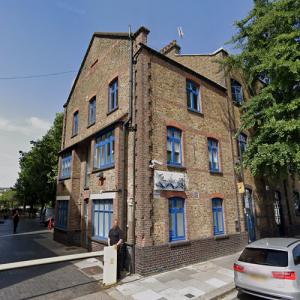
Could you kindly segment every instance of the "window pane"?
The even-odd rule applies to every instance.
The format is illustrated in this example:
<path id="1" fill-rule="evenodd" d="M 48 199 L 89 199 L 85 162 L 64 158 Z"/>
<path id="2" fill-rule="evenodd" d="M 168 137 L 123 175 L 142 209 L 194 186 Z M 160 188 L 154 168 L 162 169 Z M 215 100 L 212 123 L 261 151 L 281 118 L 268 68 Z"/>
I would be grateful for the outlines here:
<path id="1" fill-rule="evenodd" d="M 172 131 L 169 127 L 167 130 L 167 135 L 168 137 L 172 137 Z"/>
<path id="2" fill-rule="evenodd" d="M 176 202 L 176 208 L 183 208 L 184 206 L 184 201 L 180 199 L 177 199 Z"/>
<path id="3" fill-rule="evenodd" d="M 104 216 L 105 216 L 105 225 L 104 232 L 103 236 L 106 237 L 108 237 L 108 233 L 110 228 L 109 227 L 109 214 L 107 211 Z"/>
<path id="4" fill-rule="evenodd" d="M 184 217 L 183 213 L 177 213 L 177 236 L 179 237 L 183 237 L 184 235 Z"/>
<path id="5" fill-rule="evenodd" d="M 198 95 L 197 94 L 193 94 L 193 109 L 198 110 Z"/>
<path id="6" fill-rule="evenodd" d="M 95 236 L 99 236 L 98 227 L 98 214 L 96 211 L 94 214 L 93 227 L 93 231 Z"/>
<path id="7" fill-rule="evenodd" d="M 181 131 L 178 130 L 174 130 L 174 138 L 179 139 L 181 139 Z"/>
<path id="8" fill-rule="evenodd" d="M 171 237 L 170 237 L 171 239 L 175 237 L 175 215 L 174 213 L 170 213 L 169 216 L 169 228 Z"/>
<path id="9" fill-rule="evenodd" d="M 104 221 L 103 212 L 100 212 L 99 215 L 99 236 L 103 237 L 104 235 L 104 228 L 103 223 Z"/>
<path id="10" fill-rule="evenodd" d="M 192 106 L 191 101 L 191 94 L 189 90 L 187 92 L 187 104 L 188 108 L 191 108 L 191 104 Z"/>
<path id="11" fill-rule="evenodd" d="M 223 232 L 224 231 L 223 224 L 223 215 L 222 210 L 219 210 L 218 213 L 218 230 L 219 232 Z"/>
<path id="12" fill-rule="evenodd" d="M 243 252 L 239 258 L 239 261 L 246 262 L 246 263 L 262 265 L 281 267 L 287 267 L 288 265 L 288 252 L 286 251 L 274 250 L 266 249 L 246 248 Z"/>

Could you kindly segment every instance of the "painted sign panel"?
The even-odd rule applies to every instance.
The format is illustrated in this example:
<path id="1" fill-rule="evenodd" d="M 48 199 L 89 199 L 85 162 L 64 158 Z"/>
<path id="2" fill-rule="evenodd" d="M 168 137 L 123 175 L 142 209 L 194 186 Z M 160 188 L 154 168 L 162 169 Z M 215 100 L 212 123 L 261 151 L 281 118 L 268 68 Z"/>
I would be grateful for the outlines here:
<path id="1" fill-rule="evenodd" d="M 180 191 L 184 191 L 187 189 L 187 185 L 186 174 L 177 172 L 161 171 L 155 170 L 154 175 L 154 190 L 161 190 Z"/>

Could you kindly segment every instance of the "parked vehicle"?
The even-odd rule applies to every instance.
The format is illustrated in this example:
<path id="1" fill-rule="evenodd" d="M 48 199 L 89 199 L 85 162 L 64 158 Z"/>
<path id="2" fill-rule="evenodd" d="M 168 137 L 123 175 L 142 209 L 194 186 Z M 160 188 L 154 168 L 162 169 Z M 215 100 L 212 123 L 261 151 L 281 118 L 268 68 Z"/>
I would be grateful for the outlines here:
<path id="1" fill-rule="evenodd" d="M 42 213 L 41 216 L 41 221 L 44 225 L 46 227 L 48 226 L 49 222 L 51 219 L 52 218 L 54 222 L 55 216 L 55 209 L 53 208 L 45 208 Z"/>
<path id="2" fill-rule="evenodd" d="M 266 238 L 254 242 L 248 245 L 244 250 L 237 261 L 234 265 L 234 274 L 235 284 L 238 291 L 267 299 L 300 299 L 300 240 L 293 238 Z"/>

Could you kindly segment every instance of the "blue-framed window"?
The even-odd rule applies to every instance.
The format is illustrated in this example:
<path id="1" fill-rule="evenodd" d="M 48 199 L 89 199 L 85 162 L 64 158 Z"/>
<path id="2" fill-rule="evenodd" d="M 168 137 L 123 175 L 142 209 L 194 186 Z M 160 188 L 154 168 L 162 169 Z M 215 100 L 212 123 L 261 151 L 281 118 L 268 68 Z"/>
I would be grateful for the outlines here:
<path id="1" fill-rule="evenodd" d="M 242 133 L 239 136 L 239 141 L 238 139 L 239 145 L 240 155 L 243 155 L 244 151 L 245 152 L 247 148 L 247 135 Z"/>
<path id="2" fill-rule="evenodd" d="M 110 230 L 112 226 L 113 210 L 113 200 L 111 199 L 107 199 L 103 200 L 94 200 L 93 203 L 93 216 L 92 220 L 93 226 L 93 237 L 101 239 L 106 239 L 108 238 L 109 230 Z"/>
<path id="3" fill-rule="evenodd" d="M 188 109 L 198 112 L 201 112 L 201 100 L 200 96 L 199 87 L 196 83 L 190 80 L 187 80 L 186 82 L 187 96 L 187 103 Z"/>
<path id="4" fill-rule="evenodd" d="M 88 121 L 88 125 L 91 125 L 95 123 L 96 119 L 96 97 L 93 97 L 89 102 L 89 110 Z"/>
<path id="5" fill-rule="evenodd" d="M 118 106 L 118 79 L 116 79 L 110 83 L 109 88 L 109 112 L 115 110 Z"/>
<path id="6" fill-rule="evenodd" d="M 115 140 L 114 131 L 112 130 L 103 134 L 98 138 L 96 140 L 95 147 L 94 168 L 99 169 L 107 168 L 115 166 L 114 165 L 114 154 Z"/>
<path id="7" fill-rule="evenodd" d="M 68 153 L 64 155 L 63 155 L 61 159 L 61 170 L 60 177 L 61 179 L 70 178 L 71 176 L 72 158 L 72 153 Z"/>
<path id="8" fill-rule="evenodd" d="M 67 200 L 57 200 L 57 214 L 55 218 L 55 226 L 61 228 L 65 229 L 67 228 L 68 218 L 68 209 L 69 201 Z"/>
<path id="9" fill-rule="evenodd" d="M 219 235 L 224 234 L 225 230 L 224 229 L 224 224 L 223 205 L 223 200 L 219 198 L 213 198 L 212 201 L 213 218 L 214 234 L 215 235 Z"/>
<path id="10" fill-rule="evenodd" d="M 182 165 L 182 134 L 181 130 L 178 129 L 173 127 L 168 127 L 167 130 L 167 164 L 169 165 L 173 165 L 178 166 Z"/>
<path id="11" fill-rule="evenodd" d="M 234 102 L 240 105 L 242 105 L 244 101 L 243 90 L 241 84 L 237 81 L 233 79 L 231 81 L 231 86 L 232 98 Z"/>
<path id="12" fill-rule="evenodd" d="M 76 111 L 73 115 L 73 123 L 72 134 L 73 136 L 78 134 L 79 122 L 79 111 Z"/>
<path id="13" fill-rule="evenodd" d="M 180 198 L 173 198 L 169 199 L 169 225 L 170 237 L 170 241 L 183 240 L 185 239 L 185 216 L 184 199 Z"/>
<path id="14" fill-rule="evenodd" d="M 209 162 L 209 168 L 211 172 L 215 172 L 216 173 L 220 172 L 219 152 L 219 144 L 217 140 L 209 138 L 208 141 Z"/>

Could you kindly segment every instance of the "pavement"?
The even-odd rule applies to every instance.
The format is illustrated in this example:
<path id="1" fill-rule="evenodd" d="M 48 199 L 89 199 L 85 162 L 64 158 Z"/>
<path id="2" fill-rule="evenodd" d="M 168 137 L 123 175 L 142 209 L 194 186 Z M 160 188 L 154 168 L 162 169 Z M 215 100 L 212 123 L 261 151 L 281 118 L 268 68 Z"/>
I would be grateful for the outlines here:
<path id="1" fill-rule="evenodd" d="M 94 258 L 88 260 L 59 263 L 0 272 L 0 300 L 38 299 L 39 300 L 56 299 L 60 300 L 71 299 L 78 297 L 83 297 L 88 294 L 96 292 L 100 294 L 102 288 L 99 282 L 101 276 L 97 270 L 100 270 L 100 262 Z M 64 255 L 85 252 L 85 249 L 78 247 L 69 247 L 53 241 L 53 233 L 40 225 L 38 219 L 22 219 L 21 217 L 17 234 L 12 234 L 13 225 L 11 219 L 5 220 L 5 224 L 0 224 L 0 264 L 5 263 Z M 104 299 L 110 299 L 104 293 Z"/>
<path id="2" fill-rule="evenodd" d="M 115 286 L 104 290 L 101 284 L 102 278 L 102 262 L 94 258 L 84 260 L 46 265 L 0 272 L 0 300 L 17 300 L 25 299 L 46 300 L 50 299 L 65 300 L 69 299 L 86 300 L 124 300 L 165 300 L 170 299 L 174 300 L 197 299 L 206 300 L 211 299 L 238 300 L 253 300 L 258 298 L 238 294 L 234 289 L 232 265 L 240 253 L 236 254 L 201 263 L 191 265 L 178 269 L 145 277 L 136 274 L 126 277 Z M 53 233 L 40 225 L 38 219 L 21 219 L 17 234 L 12 234 L 12 220 L 5 220 L 5 224 L 0 224 L 0 264 L 5 263 L 85 252 L 85 249 L 78 247 L 68 247 L 53 241 Z"/>
<path id="3" fill-rule="evenodd" d="M 232 268 L 234 262 L 240 253 L 200 263 L 191 265 L 178 269 L 146 277 L 137 277 L 133 276 L 133 281 L 129 283 L 131 275 L 126 278 L 126 283 L 122 282 L 117 286 L 106 290 L 106 293 L 116 300 L 122 299 L 131 300 L 166 300 L 203 299 L 219 299 L 221 296 L 233 291 L 234 287 L 233 279 L 234 275 Z M 97 300 L 95 293 L 95 298 L 87 298 L 90 300 Z"/>

